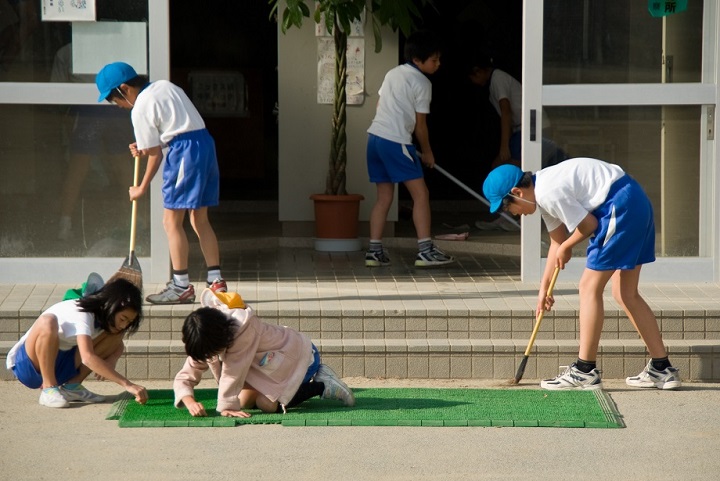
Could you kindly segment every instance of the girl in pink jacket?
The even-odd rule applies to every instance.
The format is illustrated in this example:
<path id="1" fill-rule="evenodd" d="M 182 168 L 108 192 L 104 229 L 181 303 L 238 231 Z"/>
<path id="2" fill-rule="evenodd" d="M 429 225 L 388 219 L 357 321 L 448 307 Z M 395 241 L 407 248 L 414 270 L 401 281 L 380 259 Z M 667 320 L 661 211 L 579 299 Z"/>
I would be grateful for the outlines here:
<path id="1" fill-rule="evenodd" d="M 242 300 L 237 293 L 223 293 L 205 289 L 201 295 L 201 307 L 187 316 L 182 329 L 182 338 L 188 358 L 174 379 L 175 407 L 185 406 L 192 416 L 207 416 L 204 406 L 194 398 L 194 387 L 198 385 L 205 371 L 209 368 L 218 383 L 217 411 L 227 417 L 251 417 L 243 409 L 257 408 L 267 413 L 285 412 L 286 408 L 295 406 L 312 397 L 341 400 L 346 406 L 353 406 L 355 402 L 353 393 L 344 382 L 339 379 L 332 369 L 320 362 L 319 352 L 306 335 L 287 327 L 264 323 Z"/>

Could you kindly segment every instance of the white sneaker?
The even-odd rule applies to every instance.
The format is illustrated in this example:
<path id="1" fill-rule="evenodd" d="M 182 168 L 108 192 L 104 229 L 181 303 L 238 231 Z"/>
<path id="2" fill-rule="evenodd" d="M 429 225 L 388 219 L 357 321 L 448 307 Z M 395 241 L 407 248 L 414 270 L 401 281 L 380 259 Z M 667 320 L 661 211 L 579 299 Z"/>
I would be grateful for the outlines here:
<path id="1" fill-rule="evenodd" d="M 673 367 L 669 367 L 662 371 L 658 371 L 652 366 L 652 362 L 649 362 L 643 371 L 636 376 L 626 377 L 626 384 L 633 387 L 648 388 L 655 387 L 659 389 L 668 390 L 676 389 L 682 386 L 681 380 L 678 369 Z"/>
<path id="2" fill-rule="evenodd" d="M 341 401 L 347 406 L 352 407 L 355 403 L 355 398 L 353 393 L 347 385 L 343 381 L 339 379 L 337 375 L 328 365 L 320 364 L 318 371 L 314 377 L 314 381 L 325 383 L 324 391 L 321 397 L 324 399 L 336 399 Z"/>
<path id="3" fill-rule="evenodd" d="M 553 390 L 593 390 L 602 389 L 601 371 L 597 369 L 593 369 L 590 373 L 585 373 L 576 368 L 576 364 L 574 363 L 567 367 L 565 371 L 554 379 L 548 379 L 541 381 L 540 385 L 542 389 Z"/>
<path id="4" fill-rule="evenodd" d="M 70 389 L 64 386 L 60 388 L 63 396 L 67 401 L 72 402 L 101 403 L 105 401 L 105 396 L 94 393 L 85 388 L 82 383 L 73 389 Z"/>
<path id="5" fill-rule="evenodd" d="M 51 387 L 49 388 L 42 389 L 41 394 L 39 400 L 39 404 L 43 406 L 54 408 L 65 408 L 69 407 L 69 403 L 64 397 L 62 393 L 58 387 Z"/>

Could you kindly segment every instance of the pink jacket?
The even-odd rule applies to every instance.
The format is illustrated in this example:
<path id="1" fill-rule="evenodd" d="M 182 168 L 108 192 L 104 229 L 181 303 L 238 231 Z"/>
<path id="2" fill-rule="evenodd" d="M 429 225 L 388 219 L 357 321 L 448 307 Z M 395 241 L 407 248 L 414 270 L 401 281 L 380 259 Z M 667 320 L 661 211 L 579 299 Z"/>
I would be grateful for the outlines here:
<path id="1" fill-rule="evenodd" d="M 213 307 L 220 310 L 237 322 L 238 332 L 232 345 L 223 353 L 205 362 L 198 362 L 188 356 L 183 367 L 177 374 L 174 381 L 175 407 L 182 407 L 182 397 L 194 394 L 194 387 L 200 383 L 203 374 L 209 367 L 218 385 L 217 411 L 230 410 L 240 410 L 239 395 L 246 383 L 265 396 L 272 402 L 278 401 L 282 404 L 287 404 L 295 394 L 303 380 L 308 368 L 313 363 L 312 343 L 306 335 L 287 327 L 263 323 L 250 307 L 230 309 L 210 292 L 201 296 L 201 302 L 204 306 Z"/>

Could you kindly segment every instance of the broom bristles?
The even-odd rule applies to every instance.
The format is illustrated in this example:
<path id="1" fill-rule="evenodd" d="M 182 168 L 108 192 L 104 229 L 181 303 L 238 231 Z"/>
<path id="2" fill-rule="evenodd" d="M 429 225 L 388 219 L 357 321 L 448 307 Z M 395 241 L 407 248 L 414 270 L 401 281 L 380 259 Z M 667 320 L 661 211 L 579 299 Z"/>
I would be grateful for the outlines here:
<path id="1" fill-rule="evenodd" d="M 116 279 L 121 278 L 126 280 L 132 283 L 142 291 L 143 287 L 142 278 L 142 272 L 135 269 L 129 267 L 123 266 L 114 274 L 108 279 L 108 283 Z"/>

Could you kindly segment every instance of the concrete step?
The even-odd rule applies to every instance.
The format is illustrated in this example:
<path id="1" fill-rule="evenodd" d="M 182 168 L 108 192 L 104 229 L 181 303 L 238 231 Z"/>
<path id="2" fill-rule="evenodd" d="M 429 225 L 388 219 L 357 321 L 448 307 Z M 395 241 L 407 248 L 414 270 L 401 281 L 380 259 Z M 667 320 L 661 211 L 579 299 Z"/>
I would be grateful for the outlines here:
<path id="1" fill-rule="evenodd" d="M 323 361 L 331 366 L 343 377 L 356 376 L 387 378 L 488 379 L 506 380 L 514 377 L 517 367 L 523 358 L 529 340 L 511 339 L 322 339 L 313 340 L 321 352 Z M 126 341 L 126 351 L 116 368 L 127 377 L 136 380 L 171 380 L 185 361 L 184 346 L 180 340 L 145 340 L 134 339 Z M 690 381 L 720 382 L 720 340 L 666 340 L 666 345 L 673 364 L 680 369 L 683 379 Z M 619 379 L 641 372 L 648 360 L 644 344 L 638 339 L 602 339 L 597 364 L 607 379 Z M 577 357 L 578 343 L 575 339 L 561 340 L 538 339 L 534 344 L 524 375 L 527 379 L 554 377 L 559 371 L 559 366 L 566 365 Z M 1 341 L 0 346 L 0 379 L 9 380 L 14 377 L 5 367 L 6 354 L 15 342 Z"/>

